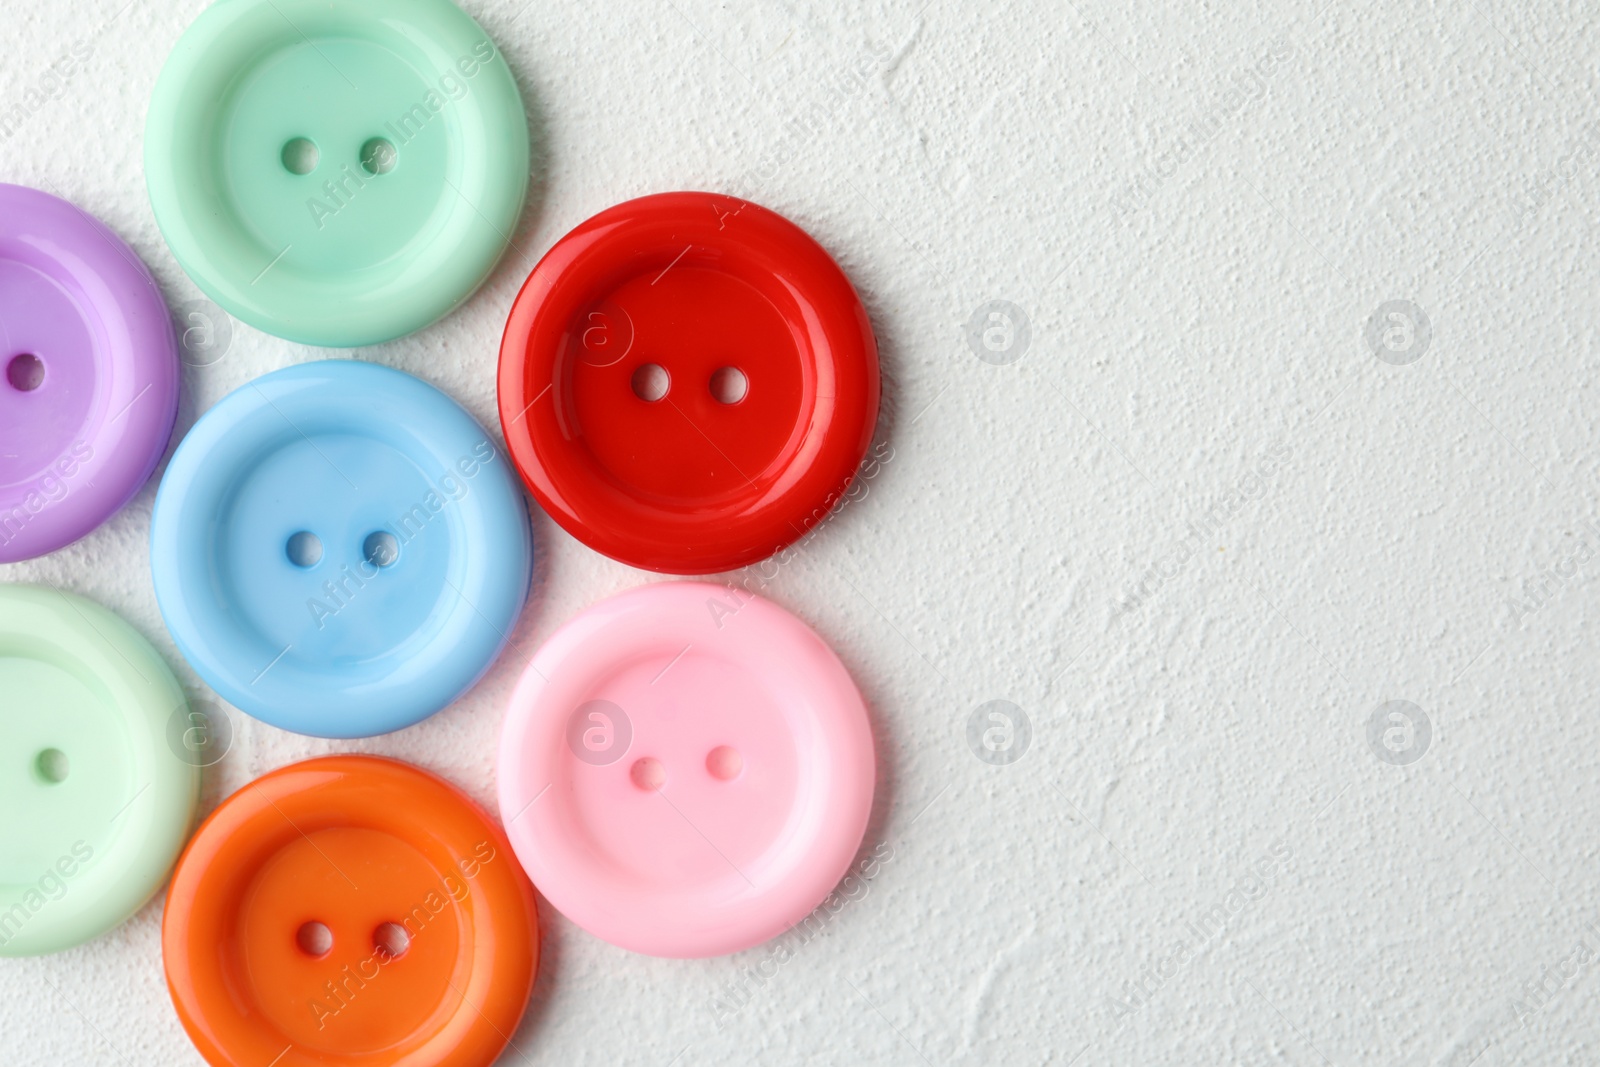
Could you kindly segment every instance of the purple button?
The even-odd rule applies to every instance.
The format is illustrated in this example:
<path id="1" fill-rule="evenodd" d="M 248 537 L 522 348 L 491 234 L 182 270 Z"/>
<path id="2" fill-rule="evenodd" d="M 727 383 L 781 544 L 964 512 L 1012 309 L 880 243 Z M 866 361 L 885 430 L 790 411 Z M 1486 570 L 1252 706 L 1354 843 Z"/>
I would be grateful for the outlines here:
<path id="1" fill-rule="evenodd" d="M 70 203 L 34 189 L 0 183 L 0 564 L 48 553 L 83 537 L 128 502 L 150 476 L 170 437 L 177 407 L 179 368 L 174 328 L 155 282 L 133 251 L 104 225 Z"/>

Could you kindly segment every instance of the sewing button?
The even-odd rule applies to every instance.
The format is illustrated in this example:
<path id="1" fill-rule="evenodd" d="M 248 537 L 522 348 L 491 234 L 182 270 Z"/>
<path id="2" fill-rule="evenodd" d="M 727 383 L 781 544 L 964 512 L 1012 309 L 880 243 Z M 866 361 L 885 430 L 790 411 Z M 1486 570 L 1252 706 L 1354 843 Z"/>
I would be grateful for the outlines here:
<path id="1" fill-rule="evenodd" d="M 603 601 L 570 620 L 536 653 L 513 695 L 501 738 L 498 783 L 501 816 L 518 858 L 546 899 L 572 921 L 613 944 L 654 956 L 697 957 L 736 952 L 783 933 L 817 907 L 845 874 L 863 838 L 874 791 L 874 744 L 863 699 L 839 659 L 807 625 L 767 600 L 706 583 L 684 582 L 643 586 Z"/>
<path id="2" fill-rule="evenodd" d="M 154 280 L 132 250 L 105 226 L 70 203 L 34 189 L 0 183 L 0 563 L 16 562 L 56 550 L 86 535 L 123 506 L 146 482 L 166 447 L 175 418 L 179 385 L 177 346 L 171 320 Z"/>
<path id="3" fill-rule="evenodd" d="M 502 1052 L 523 1014 L 537 969 L 539 944 L 534 895 L 499 831 L 476 805 L 445 780 L 400 762 L 365 756 L 334 756 L 293 764 L 260 777 L 227 799 L 198 830 L 174 873 L 164 916 L 162 944 L 167 983 L 179 1018 L 199 1052 L 213 1067 L 381 1067 L 428 1064 L 486 1067 Z"/>
<path id="4" fill-rule="evenodd" d="M 376 343 L 415 331 L 454 309 L 483 282 L 515 233 L 528 181 L 529 151 L 525 111 L 505 58 L 478 24 L 448 0 L 233 0 L 207 8 L 181 36 L 156 83 L 145 129 L 145 170 L 155 217 L 175 257 L 203 291 L 233 315 L 272 334 L 310 344 L 344 347 Z"/>
<path id="5" fill-rule="evenodd" d="M 499 410 L 509 450 L 532 494 L 566 530 L 598 551 L 635 566 L 672 573 L 709 574 L 759 561 L 802 536 L 842 496 L 863 456 L 877 418 L 880 384 L 875 340 L 864 309 L 845 275 L 823 249 L 796 225 L 755 204 L 703 192 L 648 196 L 610 208 L 577 227 L 554 246 L 533 271 L 513 306 L 503 339 L 499 369 Z"/>
<path id="6" fill-rule="evenodd" d="M 0 957 L 52 953 L 94 938 L 129 918 L 159 889 L 184 843 L 198 798 L 199 768 L 168 747 L 168 721 L 187 710 L 186 698 L 169 669 L 141 634 L 105 608 L 76 595 L 49 588 L 3 584 L 0 588 L 0 813 Z"/>
<path id="7" fill-rule="evenodd" d="M 483 428 L 450 398 L 408 374 L 373 364 L 336 360 L 303 364 L 267 374 L 229 394 L 199 420 L 177 449 L 158 489 L 151 530 L 151 568 L 161 612 L 180 650 L 211 687 L 240 710 L 283 729 L 324 737 L 370 736 L 409 726 L 446 706 L 475 682 L 504 645 L 523 607 L 531 577 L 531 537 L 524 499 L 506 462 Z"/>

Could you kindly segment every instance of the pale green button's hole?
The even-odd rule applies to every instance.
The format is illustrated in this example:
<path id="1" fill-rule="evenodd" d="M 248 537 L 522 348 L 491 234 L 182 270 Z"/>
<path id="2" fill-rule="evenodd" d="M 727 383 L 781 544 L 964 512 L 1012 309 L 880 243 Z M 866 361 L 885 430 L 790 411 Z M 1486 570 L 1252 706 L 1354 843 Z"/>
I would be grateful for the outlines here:
<path id="1" fill-rule="evenodd" d="M 65 753 L 55 748 L 47 748 L 40 752 L 35 761 L 35 770 L 41 780 L 48 784 L 59 784 L 68 777 L 70 770 L 69 761 Z"/>
<path id="2" fill-rule="evenodd" d="M 397 150 L 389 140 L 381 137 L 375 137 L 366 141 L 362 146 L 360 152 L 360 162 L 364 171 L 370 175 L 376 176 L 390 173 L 397 165 Z"/>
<path id="3" fill-rule="evenodd" d="M 285 168 L 296 175 L 306 175 L 316 168 L 320 154 L 316 145 L 305 137 L 297 137 L 287 141 L 282 150 L 282 161 Z"/>

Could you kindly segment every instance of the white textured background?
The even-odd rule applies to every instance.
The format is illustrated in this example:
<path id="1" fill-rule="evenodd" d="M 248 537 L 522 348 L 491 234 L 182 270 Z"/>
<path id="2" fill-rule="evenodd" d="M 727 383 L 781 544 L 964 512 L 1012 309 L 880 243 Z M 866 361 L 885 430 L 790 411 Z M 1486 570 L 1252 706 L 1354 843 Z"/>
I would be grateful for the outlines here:
<path id="1" fill-rule="evenodd" d="M 888 464 L 767 588 L 837 647 L 870 699 L 881 748 L 880 796 L 864 850 L 890 852 L 866 892 L 774 972 L 769 948 L 702 962 L 649 959 L 611 948 L 544 908 L 544 965 L 508 1063 L 1537 1065 L 1600 1063 L 1600 978 L 1573 953 L 1594 948 L 1596 849 L 1596 452 L 1597 13 L 1548 0 L 1159 2 L 915 0 L 853 5 L 697 0 L 468 0 L 519 76 L 537 143 L 538 171 L 514 250 L 460 312 L 413 337 L 353 354 L 421 375 L 495 427 L 493 372 L 502 323 L 521 280 L 556 237 L 604 206 L 651 191 L 698 187 L 750 197 L 795 219 L 833 252 L 862 292 L 883 348 Z M 149 92 L 171 44 L 203 5 L 190 0 L 6 0 L 0 8 L 0 109 L 28 102 L 28 119 L 0 144 L 0 179 L 57 192 L 99 216 L 134 246 L 175 304 L 201 295 L 165 250 L 143 188 L 140 141 Z M 105 938 L 47 959 L 0 960 L 0 1063 L 198 1064 L 168 1002 L 159 961 L 160 900 Z M 239 717 L 235 750 L 204 780 L 207 809 L 256 774 L 329 750 L 382 752 L 431 767 L 491 804 L 497 723 L 522 662 L 551 630 L 586 604 L 648 578 L 588 551 L 536 514 L 546 564 L 512 649 L 458 705 L 403 733 L 353 744 L 301 739 Z M 146 564 L 153 484 L 107 525 L 69 550 L 0 570 L 0 581 L 49 580 L 107 604 L 147 635 L 196 694 L 211 699 L 163 630 Z M 331 354 L 238 327 L 224 359 L 186 373 L 178 433 L 229 390 L 270 369 Z M 1013 700 L 1032 720 L 1032 744 L 1017 763 L 990 767 L 968 750 L 966 718 L 990 699 Z M 1432 323 L 1431 343 L 1413 364 L 1380 363 L 1362 337 L 1370 315 L 1389 299 L 1415 301 Z M 968 316 L 992 298 L 1015 302 L 1031 320 L 1031 344 L 1008 366 L 980 361 L 964 337 Z M 1413 700 L 1432 722 L 1432 746 L 1409 766 L 1380 763 L 1366 737 L 1375 705 Z M 1182 967 L 1160 963 L 1219 904 L 1228 922 Z M 1228 519 L 1179 565 L 1186 528 L 1219 504 Z M 715 1003 L 746 968 L 763 975 L 731 1016 Z M 45 72 L 82 39 L 92 57 L 59 86 Z M 1166 574 L 1131 613 L 1118 606 L 1154 565 Z M 1165 155 L 1193 123 L 1217 127 L 1177 161 Z M 1294 858 L 1263 883 L 1248 875 L 1273 850 Z M 1259 81 L 1244 73 L 1273 52 L 1289 54 Z"/>

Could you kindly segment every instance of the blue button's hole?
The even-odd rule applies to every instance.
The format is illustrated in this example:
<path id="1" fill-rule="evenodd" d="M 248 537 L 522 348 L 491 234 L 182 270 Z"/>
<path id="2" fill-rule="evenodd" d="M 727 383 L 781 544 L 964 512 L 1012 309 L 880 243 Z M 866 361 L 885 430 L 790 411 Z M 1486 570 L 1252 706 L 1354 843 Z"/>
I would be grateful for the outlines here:
<path id="1" fill-rule="evenodd" d="M 316 168 L 320 154 L 316 145 L 305 137 L 297 137 L 287 141 L 282 150 L 281 157 L 284 168 L 297 175 L 306 175 Z"/>
<path id="2" fill-rule="evenodd" d="M 363 542 L 363 556 L 366 561 L 377 567 L 387 567 L 397 562 L 399 551 L 399 544 L 395 536 L 387 531 L 380 530 L 369 534 Z"/>
<path id="3" fill-rule="evenodd" d="M 322 922 L 312 920 L 302 924 L 296 932 L 296 943 L 303 953 L 316 958 L 324 957 L 330 952 L 333 944 L 333 937 L 330 928 Z"/>
<path id="4" fill-rule="evenodd" d="M 28 392 L 35 390 L 43 383 L 45 371 L 44 365 L 38 356 L 31 353 L 21 353 L 10 360 L 7 366 L 6 377 L 11 386 L 19 391 Z"/>
<path id="5" fill-rule="evenodd" d="M 307 531 L 301 531 L 292 535 L 288 540 L 286 546 L 286 555 L 293 564 L 302 568 L 310 568 L 322 560 L 323 548 L 319 538 L 314 534 Z"/>
<path id="6" fill-rule="evenodd" d="M 70 770 L 68 758 L 63 752 L 55 748 L 47 748 L 40 752 L 35 761 L 35 769 L 40 779 L 49 784 L 58 784 L 67 778 Z"/>
<path id="7" fill-rule="evenodd" d="M 365 172 L 374 176 L 386 174 L 393 170 L 397 163 L 397 150 L 391 142 L 381 137 L 374 137 L 363 143 L 360 152 L 360 164 Z"/>

